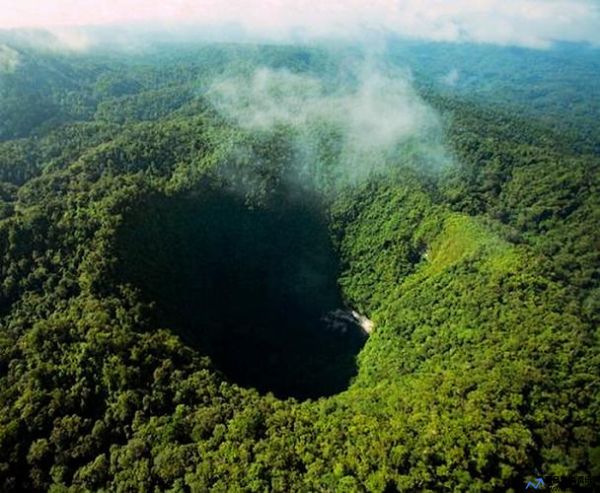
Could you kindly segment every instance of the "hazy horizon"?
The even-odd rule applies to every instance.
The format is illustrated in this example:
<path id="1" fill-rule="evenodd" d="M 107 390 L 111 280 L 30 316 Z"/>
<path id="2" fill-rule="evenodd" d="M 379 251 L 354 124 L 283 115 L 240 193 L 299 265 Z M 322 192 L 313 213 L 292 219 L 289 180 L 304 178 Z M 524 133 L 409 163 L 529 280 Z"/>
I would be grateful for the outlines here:
<path id="1" fill-rule="evenodd" d="M 33 0 L 24 0 L 15 5 L 12 0 L 0 0 L 0 29 L 46 29 L 64 36 L 78 35 L 78 28 L 94 26 L 114 26 L 139 28 L 145 26 L 176 31 L 184 27 L 199 26 L 213 28 L 218 31 L 227 25 L 250 37 L 255 36 L 276 41 L 287 40 L 330 38 L 352 39 L 383 33 L 421 40 L 486 43 L 521 46 L 533 48 L 547 48 L 556 42 L 580 42 L 600 46 L 600 4 L 592 0 L 458 0 L 450 2 L 441 0 L 376 0 L 366 5 L 358 0 L 350 0 L 316 4 L 302 0 L 254 0 L 224 4 L 211 0 L 192 1 L 174 0 L 159 4 L 145 0 L 132 0 L 93 2 L 89 0 L 59 0 L 42 4 Z"/>

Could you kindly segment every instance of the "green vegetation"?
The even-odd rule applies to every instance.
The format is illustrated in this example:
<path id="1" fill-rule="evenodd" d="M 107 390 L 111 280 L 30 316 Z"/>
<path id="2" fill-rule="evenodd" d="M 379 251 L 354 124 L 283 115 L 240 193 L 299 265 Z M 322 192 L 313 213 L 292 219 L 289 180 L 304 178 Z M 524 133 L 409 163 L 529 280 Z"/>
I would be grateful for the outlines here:
<path id="1" fill-rule="evenodd" d="M 600 161 L 593 134 L 578 131 L 587 114 L 563 132 L 554 110 L 536 120 L 517 116 L 451 92 L 422 86 L 423 96 L 440 115 L 448 156 L 441 158 L 434 124 L 411 95 L 406 99 L 425 122 L 426 137 L 416 133 L 381 153 L 362 156 L 369 167 L 347 180 L 348 135 L 338 121 L 281 122 L 259 129 L 241 125 L 232 114 L 223 114 L 208 95 L 213 80 L 250 76 L 259 66 L 323 80 L 325 89 L 361 82 L 341 70 L 337 55 L 318 48 L 217 46 L 163 47 L 147 54 L 46 55 L 19 47 L 19 65 L 0 75 L 0 487 L 1 491 L 350 491 L 519 491 L 533 474 L 600 478 Z M 356 324 L 333 330 L 324 319 L 332 310 L 352 308 L 369 317 L 376 327 L 367 340 Z"/>

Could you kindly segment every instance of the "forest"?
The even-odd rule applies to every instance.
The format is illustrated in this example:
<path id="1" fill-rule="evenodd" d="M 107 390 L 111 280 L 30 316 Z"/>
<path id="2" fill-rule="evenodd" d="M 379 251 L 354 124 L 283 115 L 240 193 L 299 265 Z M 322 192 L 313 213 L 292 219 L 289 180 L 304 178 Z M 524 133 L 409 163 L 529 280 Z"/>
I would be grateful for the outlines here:
<path id="1" fill-rule="evenodd" d="M 158 43 L 145 50 L 94 50 L 79 52 L 45 49 L 2 34 L 0 38 L 0 490 L 8 492 L 269 492 L 522 491 L 533 477 L 553 478 L 562 491 L 581 491 L 578 478 L 600 485 L 600 65 L 596 49 L 567 45 L 548 50 L 390 40 L 376 61 L 355 46 L 212 43 Z"/>

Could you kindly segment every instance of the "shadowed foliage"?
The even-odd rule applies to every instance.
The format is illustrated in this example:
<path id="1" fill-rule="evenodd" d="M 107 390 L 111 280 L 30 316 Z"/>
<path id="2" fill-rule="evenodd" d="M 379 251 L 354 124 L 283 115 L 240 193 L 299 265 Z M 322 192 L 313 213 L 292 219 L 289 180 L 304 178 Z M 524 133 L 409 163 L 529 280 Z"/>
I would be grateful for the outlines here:
<path id="1" fill-rule="evenodd" d="M 205 190 L 171 197 L 151 197 L 126 219 L 118 240 L 123 278 L 137 286 L 148 300 L 155 302 L 157 323 L 175 330 L 190 344 L 211 357 L 219 369 L 237 383 L 281 396 L 314 397 L 335 393 L 344 389 L 355 372 L 355 356 L 362 346 L 365 337 L 357 325 L 349 323 L 342 330 L 334 328 L 323 319 L 327 314 L 343 306 L 336 280 L 339 268 L 324 216 L 315 204 L 279 196 L 263 207 L 250 207 L 237 195 Z"/>

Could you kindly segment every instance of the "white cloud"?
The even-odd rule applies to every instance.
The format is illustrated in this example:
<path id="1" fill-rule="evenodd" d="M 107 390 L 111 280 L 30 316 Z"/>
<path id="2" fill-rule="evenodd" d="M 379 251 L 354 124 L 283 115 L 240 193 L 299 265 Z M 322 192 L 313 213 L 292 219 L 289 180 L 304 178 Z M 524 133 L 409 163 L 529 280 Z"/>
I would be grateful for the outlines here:
<path id="1" fill-rule="evenodd" d="M 221 114 L 233 120 L 243 128 L 266 131 L 282 126 L 291 127 L 298 158 L 295 164 L 300 174 L 306 176 L 316 175 L 328 166 L 327 160 L 336 154 L 343 178 L 351 181 L 360 180 L 375 172 L 380 172 L 392 163 L 400 162 L 398 150 L 400 146 L 410 143 L 402 158 L 406 162 L 410 161 L 406 154 L 418 155 L 432 167 L 443 167 L 451 162 L 443 148 L 441 123 L 435 111 L 424 102 L 413 88 L 409 74 L 402 72 L 384 74 L 368 64 L 355 69 L 353 84 L 334 83 L 335 91 L 320 79 L 311 76 L 295 74 L 286 70 L 258 69 L 249 76 L 226 77 L 213 83 L 205 96 Z M 332 132 L 337 136 L 336 143 L 340 147 L 331 147 L 328 137 Z"/>
<path id="2" fill-rule="evenodd" d="M 127 23 L 151 21 L 172 25 L 184 22 L 205 24 L 238 23 L 250 33 L 277 39 L 286 38 L 292 31 L 315 37 L 325 36 L 354 37 L 368 30 L 391 32 L 404 36 L 445 41 L 467 41 L 522 45 L 533 47 L 547 47 L 555 40 L 572 41 L 585 41 L 600 45 L 600 5 L 597 0 L 335 0 L 325 2 L 302 0 L 229 0 L 166 0 L 159 2 L 151 0 L 20 0 L 0 0 L 0 27 L 45 27 L 49 26 Z"/>

